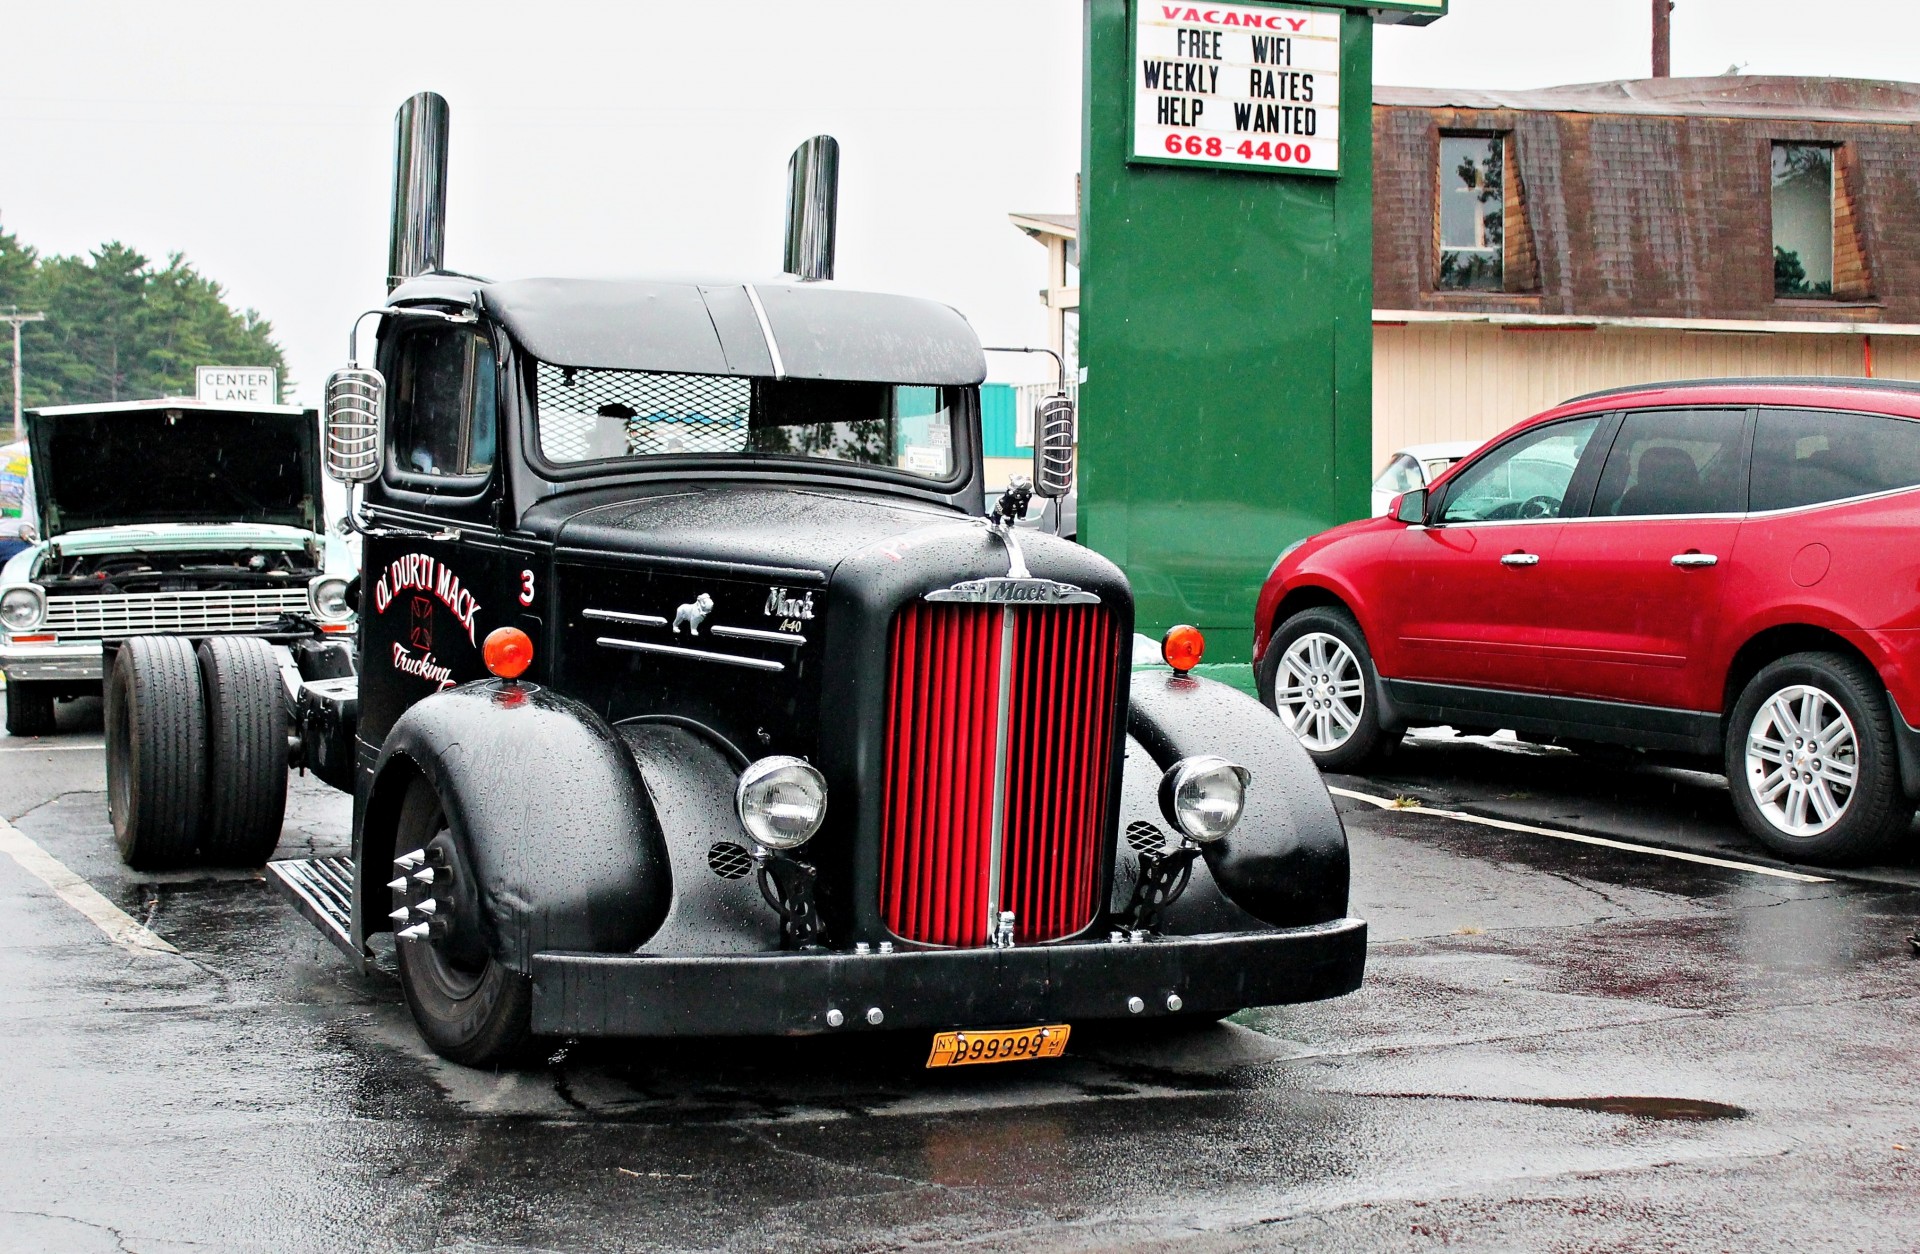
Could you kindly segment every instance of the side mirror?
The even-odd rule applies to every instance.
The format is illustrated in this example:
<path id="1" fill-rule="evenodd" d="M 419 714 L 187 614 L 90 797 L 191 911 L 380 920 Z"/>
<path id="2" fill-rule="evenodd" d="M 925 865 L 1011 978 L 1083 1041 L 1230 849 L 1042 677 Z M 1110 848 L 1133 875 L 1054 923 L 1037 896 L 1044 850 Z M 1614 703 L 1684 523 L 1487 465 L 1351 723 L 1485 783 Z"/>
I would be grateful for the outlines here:
<path id="1" fill-rule="evenodd" d="M 323 416 L 324 466 L 329 477 L 346 484 L 363 483 L 377 477 L 380 468 L 382 419 L 384 408 L 385 380 L 378 370 L 351 364 L 334 372 L 326 382 Z"/>
<path id="2" fill-rule="evenodd" d="M 1075 468 L 1076 411 L 1073 401 L 1063 394 L 1055 394 L 1042 399 L 1035 407 L 1033 490 L 1037 495 L 1048 498 L 1064 498 L 1073 488 Z"/>
<path id="3" fill-rule="evenodd" d="M 1421 488 L 1402 494 L 1398 499 L 1394 515 L 1397 521 L 1409 524 L 1424 524 L 1428 494 L 1427 489 Z"/>

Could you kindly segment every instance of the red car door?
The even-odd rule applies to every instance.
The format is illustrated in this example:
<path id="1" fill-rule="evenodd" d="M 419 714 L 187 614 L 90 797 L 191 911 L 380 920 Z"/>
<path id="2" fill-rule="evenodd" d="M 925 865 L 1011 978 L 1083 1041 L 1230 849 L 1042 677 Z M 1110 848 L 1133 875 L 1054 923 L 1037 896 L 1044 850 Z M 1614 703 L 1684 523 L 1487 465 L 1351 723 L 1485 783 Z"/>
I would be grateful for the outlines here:
<path id="1" fill-rule="evenodd" d="M 1546 619 L 1541 639 L 1549 687 L 1557 694 L 1670 708 L 1717 711 L 1721 702 L 1717 677 L 1697 662 L 1712 648 L 1736 537 L 1746 508 L 1751 419 L 1745 407 L 1650 410 L 1626 413 L 1603 465 L 1589 512 L 1566 524 L 1540 582 Z"/>
<path id="2" fill-rule="evenodd" d="M 1538 690 L 1547 684 L 1539 646 L 1545 604 L 1540 575 L 1566 525 L 1561 518 L 1590 444 L 1607 416 L 1589 415 L 1529 428 L 1475 457 L 1444 484 L 1424 526 L 1410 527 L 1395 540 L 1389 561 L 1394 574 L 1394 648 L 1391 677 L 1462 686 Z"/>

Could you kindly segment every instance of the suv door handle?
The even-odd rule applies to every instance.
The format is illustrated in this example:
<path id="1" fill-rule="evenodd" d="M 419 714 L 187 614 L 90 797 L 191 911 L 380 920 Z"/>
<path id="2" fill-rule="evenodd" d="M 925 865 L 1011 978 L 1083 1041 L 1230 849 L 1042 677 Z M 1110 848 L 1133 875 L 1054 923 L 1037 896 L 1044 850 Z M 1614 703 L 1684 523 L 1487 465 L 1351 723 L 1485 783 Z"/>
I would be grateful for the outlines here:
<path id="1" fill-rule="evenodd" d="M 1676 567 L 1684 569 L 1714 567 L 1718 560 L 1716 555 L 1700 553 L 1696 551 L 1692 551 L 1676 555 L 1671 558 L 1671 564 Z"/>
<path id="2" fill-rule="evenodd" d="M 1530 567 L 1538 564 L 1540 560 L 1539 556 L 1530 553 L 1520 552 L 1505 554 L 1500 559 L 1501 564 L 1511 567 Z"/>

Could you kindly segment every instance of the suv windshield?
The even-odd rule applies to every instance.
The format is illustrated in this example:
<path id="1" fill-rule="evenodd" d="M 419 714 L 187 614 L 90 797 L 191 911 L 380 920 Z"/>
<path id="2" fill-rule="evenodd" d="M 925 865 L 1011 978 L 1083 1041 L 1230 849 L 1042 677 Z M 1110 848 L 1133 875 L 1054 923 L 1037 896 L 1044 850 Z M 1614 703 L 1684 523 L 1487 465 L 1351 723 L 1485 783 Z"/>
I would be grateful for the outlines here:
<path id="1" fill-rule="evenodd" d="M 632 458 L 704 456 L 793 457 L 891 469 L 926 479 L 947 480 L 955 474 L 954 433 L 960 388 L 852 382 L 773 379 L 565 367 L 535 362 L 534 382 L 539 450 L 546 462 L 564 465 Z"/>

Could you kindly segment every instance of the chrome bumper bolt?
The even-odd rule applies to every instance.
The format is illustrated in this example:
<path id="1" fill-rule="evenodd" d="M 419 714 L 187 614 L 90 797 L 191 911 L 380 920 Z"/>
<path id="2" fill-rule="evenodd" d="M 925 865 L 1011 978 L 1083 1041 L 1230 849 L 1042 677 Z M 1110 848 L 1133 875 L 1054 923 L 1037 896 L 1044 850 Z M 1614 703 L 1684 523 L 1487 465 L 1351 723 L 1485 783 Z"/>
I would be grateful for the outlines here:
<path id="1" fill-rule="evenodd" d="M 1143 1013 L 1145 1008 L 1145 1002 L 1138 996 L 1130 996 L 1127 1002 L 1127 1007 L 1130 1013 L 1135 1014 Z"/>
<path id="2" fill-rule="evenodd" d="M 1166 1002 L 1167 1009 L 1171 1012 L 1179 1012 L 1184 1006 L 1183 1000 L 1176 992 L 1168 995 Z"/>
<path id="3" fill-rule="evenodd" d="M 881 1008 L 876 1006 L 871 1008 L 867 1011 L 865 1016 L 866 1020 L 870 1025 L 878 1026 L 884 1022 L 884 1014 Z"/>
<path id="4" fill-rule="evenodd" d="M 839 1008 L 832 1008 L 827 1011 L 825 1018 L 829 1027 L 837 1028 L 843 1025 L 845 1021 L 845 1014 Z"/>

